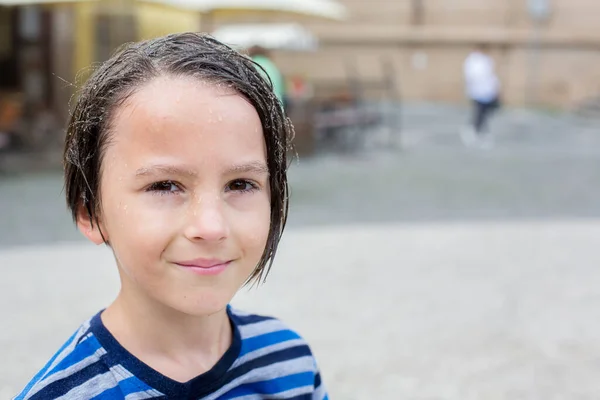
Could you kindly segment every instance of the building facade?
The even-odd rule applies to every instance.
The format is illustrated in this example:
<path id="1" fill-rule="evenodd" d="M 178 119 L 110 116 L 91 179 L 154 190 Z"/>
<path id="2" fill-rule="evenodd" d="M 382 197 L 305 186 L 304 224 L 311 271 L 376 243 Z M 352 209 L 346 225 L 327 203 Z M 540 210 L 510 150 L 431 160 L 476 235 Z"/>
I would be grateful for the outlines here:
<path id="1" fill-rule="evenodd" d="M 475 44 L 481 42 L 489 43 L 502 81 L 504 102 L 514 105 L 527 105 L 569 109 L 589 98 L 600 94 L 600 2 L 593 0 L 502 0 L 340 0 L 349 9 L 349 19 L 341 22 L 310 22 L 310 28 L 320 36 L 321 44 L 319 51 L 309 58 L 304 54 L 278 53 L 278 61 L 288 74 L 302 74 L 317 80 L 338 78 L 347 74 L 345 60 L 353 60 L 356 69 L 364 78 L 375 77 L 381 73 L 381 59 L 388 59 L 393 63 L 398 89 L 404 99 L 449 102 L 463 102 L 464 98 L 462 63 Z M 546 18 L 534 19 L 528 7 L 535 4 L 548 5 Z"/>

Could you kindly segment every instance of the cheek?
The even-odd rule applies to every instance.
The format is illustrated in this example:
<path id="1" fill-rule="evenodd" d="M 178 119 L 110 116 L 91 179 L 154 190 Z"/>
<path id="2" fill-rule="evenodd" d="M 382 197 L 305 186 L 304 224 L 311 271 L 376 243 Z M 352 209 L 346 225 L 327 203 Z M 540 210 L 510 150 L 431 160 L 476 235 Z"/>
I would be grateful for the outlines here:
<path id="1" fill-rule="evenodd" d="M 260 258 L 265 248 L 270 226 L 270 205 L 266 197 L 260 204 L 244 213 L 243 217 L 234 218 L 236 235 L 241 239 L 242 244 L 250 257 L 251 254 L 253 258 Z"/>
<path id="2" fill-rule="evenodd" d="M 160 212 L 156 212 L 153 207 L 149 205 L 144 197 L 134 194 L 129 195 L 125 194 L 118 198 L 115 196 L 103 204 L 104 222 L 111 244 L 120 257 L 126 257 L 129 253 L 150 254 L 157 250 L 164 248 L 164 243 L 172 227 L 173 216 L 166 207 Z"/>

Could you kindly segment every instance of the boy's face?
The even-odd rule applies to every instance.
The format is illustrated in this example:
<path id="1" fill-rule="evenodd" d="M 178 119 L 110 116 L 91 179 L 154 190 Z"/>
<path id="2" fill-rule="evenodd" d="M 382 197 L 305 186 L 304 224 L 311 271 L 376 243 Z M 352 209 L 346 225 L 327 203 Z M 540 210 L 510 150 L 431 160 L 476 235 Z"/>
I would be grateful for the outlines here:
<path id="1" fill-rule="evenodd" d="M 219 88 L 188 78 L 158 77 L 142 87 L 117 111 L 112 126 L 111 137 L 102 162 L 100 226 L 116 257 L 122 281 L 122 294 L 134 301 L 149 301 L 191 315 L 207 315 L 223 309 L 257 265 L 265 248 L 270 224 L 270 196 L 265 144 L 259 117 L 251 104 L 230 90 Z M 87 228 L 84 214 L 80 219 L 80 228 L 95 243 L 102 243 L 99 231 Z"/>

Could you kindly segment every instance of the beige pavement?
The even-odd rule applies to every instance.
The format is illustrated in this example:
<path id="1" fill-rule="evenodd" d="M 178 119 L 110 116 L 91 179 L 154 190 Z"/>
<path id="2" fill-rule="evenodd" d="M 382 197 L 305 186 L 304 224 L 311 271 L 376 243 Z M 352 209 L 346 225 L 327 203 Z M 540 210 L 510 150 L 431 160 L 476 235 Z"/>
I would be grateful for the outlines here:
<path id="1" fill-rule="evenodd" d="M 275 314 L 296 328 L 310 341 L 319 360 L 332 399 L 489 400 L 527 399 L 560 400 L 597 399 L 600 392 L 600 325 L 597 319 L 600 303 L 600 220 L 482 223 L 364 225 L 288 230 L 267 285 L 241 293 L 233 304 L 254 311 Z M 118 281 L 108 250 L 77 243 L 42 247 L 14 248 L 0 252 L 0 307 L 3 322 L 0 331 L 0 400 L 10 397 L 30 378 L 82 321 L 108 303 L 116 293 Z"/>

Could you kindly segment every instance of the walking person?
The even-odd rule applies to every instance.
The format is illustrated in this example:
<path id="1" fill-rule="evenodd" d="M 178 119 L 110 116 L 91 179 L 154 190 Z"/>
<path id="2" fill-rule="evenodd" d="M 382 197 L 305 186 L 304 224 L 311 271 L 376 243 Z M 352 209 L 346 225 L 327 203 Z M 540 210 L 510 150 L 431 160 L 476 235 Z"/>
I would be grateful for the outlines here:
<path id="1" fill-rule="evenodd" d="M 461 137 L 465 145 L 471 145 L 477 143 L 486 148 L 493 146 L 493 138 L 490 134 L 488 123 L 489 118 L 500 106 L 500 82 L 498 76 L 496 75 L 494 62 L 489 53 L 489 49 L 487 44 L 479 44 L 474 51 L 469 54 L 464 63 L 464 75 L 467 95 L 473 105 L 473 113 L 471 125 L 461 132 Z"/>

